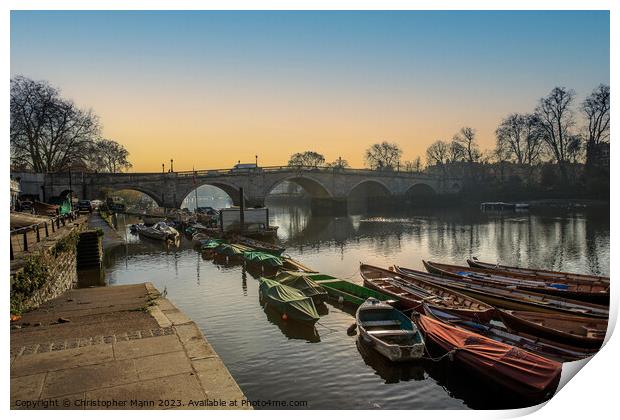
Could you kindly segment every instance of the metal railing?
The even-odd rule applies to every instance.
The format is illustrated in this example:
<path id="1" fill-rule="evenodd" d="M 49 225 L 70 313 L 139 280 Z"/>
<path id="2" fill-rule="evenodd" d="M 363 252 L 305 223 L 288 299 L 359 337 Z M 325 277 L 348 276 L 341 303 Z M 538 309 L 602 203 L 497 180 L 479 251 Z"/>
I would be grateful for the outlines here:
<path id="1" fill-rule="evenodd" d="M 69 213 L 52 217 L 45 221 L 27 226 L 10 230 L 10 261 L 14 260 L 16 252 L 28 252 L 31 246 L 52 235 L 58 230 L 65 226 L 72 221 L 77 220 L 79 214 L 76 210 Z"/>
<path id="2" fill-rule="evenodd" d="M 161 175 L 173 174 L 179 176 L 211 176 L 234 175 L 246 175 L 259 173 L 290 172 L 290 171 L 303 172 L 338 173 L 341 174 L 361 174 L 391 176 L 405 176 L 425 177 L 432 178 L 432 175 L 423 172 L 409 171 L 397 169 L 391 170 L 376 170 L 365 168 L 346 168 L 327 166 L 283 166 L 270 166 L 251 168 L 238 168 L 217 169 L 186 171 L 181 171 L 163 174 Z"/>
<path id="3" fill-rule="evenodd" d="M 245 176 L 251 174 L 298 171 L 296 172 L 316 172 L 346 174 L 361 174 L 385 176 L 414 177 L 436 178 L 436 176 L 427 173 L 423 171 L 409 171 L 402 168 L 398 168 L 390 170 L 383 170 L 364 168 L 345 168 L 329 166 L 299 166 L 279 165 L 277 166 L 267 166 L 252 168 L 227 168 L 184 171 L 164 172 L 134 172 L 112 173 L 96 173 L 101 176 L 112 175 L 123 175 L 130 178 L 133 176 L 158 176 L 162 177 L 173 176 L 189 177 L 194 176 L 211 176 L 234 175 Z M 49 176 L 70 174 L 68 172 L 48 172 Z M 71 172 L 72 178 L 79 178 L 81 172 Z"/>

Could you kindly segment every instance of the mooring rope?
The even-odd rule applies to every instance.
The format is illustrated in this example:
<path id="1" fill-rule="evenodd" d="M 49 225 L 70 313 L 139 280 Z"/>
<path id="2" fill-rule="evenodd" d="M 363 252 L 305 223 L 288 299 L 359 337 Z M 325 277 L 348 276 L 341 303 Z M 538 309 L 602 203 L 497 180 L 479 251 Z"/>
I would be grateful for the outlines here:
<path id="1" fill-rule="evenodd" d="M 320 325 L 325 328 L 329 330 L 329 332 L 323 336 L 326 336 L 338 331 L 339 330 L 326 326 L 328 325 L 323 324 L 319 321 L 317 321 L 316 324 Z"/>

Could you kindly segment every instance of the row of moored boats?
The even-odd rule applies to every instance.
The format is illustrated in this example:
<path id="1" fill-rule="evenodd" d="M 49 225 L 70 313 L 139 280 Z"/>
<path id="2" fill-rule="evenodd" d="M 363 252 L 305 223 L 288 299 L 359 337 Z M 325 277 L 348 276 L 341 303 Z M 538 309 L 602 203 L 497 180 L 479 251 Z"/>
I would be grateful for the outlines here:
<path id="1" fill-rule="evenodd" d="M 552 395 L 559 381 L 562 363 L 586 358 L 594 354 L 602 345 L 606 334 L 609 311 L 609 277 L 498 265 L 472 259 L 462 266 L 423 261 L 426 272 L 398 266 L 383 268 L 361 263 L 360 269 L 363 285 L 314 271 L 284 254 L 284 247 L 236 235 L 225 239 L 194 233 L 193 240 L 205 257 L 243 263 L 260 270 L 259 296 L 261 304 L 278 312 L 284 321 L 314 324 L 321 318 L 318 309 L 328 300 L 355 308 L 355 326 L 363 342 L 394 363 L 426 358 L 436 359 L 447 357 L 476 371 L 527 399 L 543 399 Z"/>

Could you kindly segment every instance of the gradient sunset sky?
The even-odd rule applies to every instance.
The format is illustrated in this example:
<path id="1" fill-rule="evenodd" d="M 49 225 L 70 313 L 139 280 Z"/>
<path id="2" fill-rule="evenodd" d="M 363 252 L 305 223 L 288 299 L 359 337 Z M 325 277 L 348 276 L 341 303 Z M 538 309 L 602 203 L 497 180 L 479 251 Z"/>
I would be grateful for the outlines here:
<path id="1" fill-rule="evenodd" d="M 556 85 L 576 89 L 578 103 L 600 83 L 609 83 L 609 13 L 605 11 L 493 12 L 464 11 L 446 12 L 184 12 L 107 11 L 85 12 L 43 11 L 12 11 L 11 16 L 11 74 L 49 81 L 80 106 L 93 109 L 100 117 L 104 136 L 126 145 L 135 171 L 161 171 L 161 163 L 174 158 L 176 170 L 227 168 L 239 161 L 252 162 L 258 153 L 260 166 L 285 164 L 292 153 L 313 149 L 332 161 L 341 156 L 354 167 L 363 167 L 363 152 L 371 143 L 386 140 L 398 143 L 404 150 L 403 161 L 425 156 L 426 147 L 438 139 L 448 140 L 464 125 L 476 128 L 481 148 L 493 148 L 494 131 L 502 117 L 512 112 L 528 112 Z"/>

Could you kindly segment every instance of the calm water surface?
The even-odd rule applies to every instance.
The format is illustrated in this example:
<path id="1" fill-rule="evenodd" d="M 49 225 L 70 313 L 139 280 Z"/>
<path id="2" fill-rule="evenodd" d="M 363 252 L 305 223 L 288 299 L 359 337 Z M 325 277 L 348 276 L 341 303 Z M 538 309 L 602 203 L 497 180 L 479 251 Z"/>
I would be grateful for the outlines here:
<path id="1" fill-rule="evenodd" d="M 513 404 L 499 390 L 447 360 L 440 363 L 422 362 L 397 365 L 390 363 L 346 334 L 346 329 L 355 321 L 350 310 L 329 304 L 315 330 L 280 321 L 278 314 L 267 312 L 259 305 L 258 282 L 242 265 L 222 266 L 206 260 L 185 239 L 178 248 L 140 239 L 127 232 L 128 246 L 117 249 L 107 260 L 105 277 L 108 284 L 113 285 L 150 281 L 160 290 L 166 290 L 168 298 L 198 324 L 250 400 L 305 400 L 311 409 L 370 408 L 408 409 L 500 408 Z M 406 215 L 384 216 L 313 217 L 307 208 L 290 208 L 271 205 L 271 223 L 279 226 L 279 238 L 292 257 L 317 270 L 362 284 L 358 269 L 360 261 L 386 267 L 395 264 L 423 270 L 422 259 L 464 264 L 467 257 L 476 256 L 485 261 L 588 273 L 609 274 L 609 213 L 552 211 L 524 213 L 484 214 L 476 209 L 465 211 L 429 211 Z"/>

